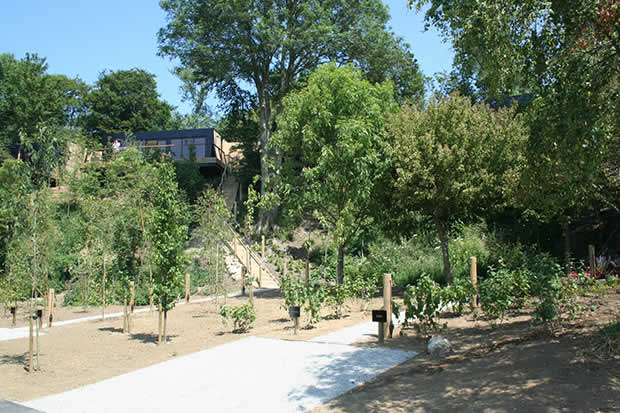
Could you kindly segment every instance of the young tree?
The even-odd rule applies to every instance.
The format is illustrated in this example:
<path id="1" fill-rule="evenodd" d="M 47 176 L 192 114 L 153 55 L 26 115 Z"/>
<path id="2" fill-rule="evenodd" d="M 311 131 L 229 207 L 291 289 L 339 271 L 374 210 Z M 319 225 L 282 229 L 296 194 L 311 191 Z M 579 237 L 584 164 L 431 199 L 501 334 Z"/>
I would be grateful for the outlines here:
<path id="1" fill-rule="evenodd" d="M 509 109 L 494 110 L 482 104 L 472 105 L 468 98 L 455 95 L 449 98 L 432 101 L 425 110 L 403 105 L 400 112 L 391 117 L 387 124 L 388 148 L 396 173 L 394 197 L 402 210 L 414 210 L 433 218 L 440 241 L 444 263 L 444 273 L 447 284 L 452 282 L 448 242 L 448 226 L 451 218 L 464 215 L 470 215 L 501 206 L 506 197 L 512 196 L 524 165 L 523 150 L 527 137 L 527 130 L 521 117 Z"/>
<path id="2" fill-rule="evenodd" d="M 284 110 L 279 120 L 279 128 L 272 141 L 272 148 L 283 158 L 278 181 L 272 180 L 277 186 L 280 199 L 286 211 L 294 216 L 312 215 L 326 228 L 338 247 L 337 279 L 339 284 L 343 281 L 344 247 L 361 230 L 370 225 L 378 188 L 385 178 L 388 163 L 381 144 L 385 116 L 394 104 L 392 98 L 392 85 L 388 83 L 373 85 L 362 78 L 361 72 L 350 66 L 341 67 L 331 64 L 319 68 L 309 76 L 307 87 L 297 92 L 292 92 L 284 101 Z"/>
<path id="3" fill-rule="evenodd" d="M 101 137 L 106 133 L 134 132 L 138 131 L 159 130 L 165 127 L 170 119 L 172 108 L 168 103 L 160 100 L 156 87 L 155 76 L 143 70 L 135 68 L 130 70 L 121 70 L 114 72 L 102 72 L 93 89 L 87 97 L 86 101 L 89 111 L 81 120 L 84 129 L 95 136 Z"/>
<path id="4" fill-rule="evenodd" d="M 258 146 L 261 158 L 261 196 L 266 193 L 266 182 L 272 172 L 270 168 L 274 155 L 269 148 L 275 116 L 282 111 L 282 100 L 299 79 L 321 64 L 334 60 L 340 63 L 355 62 L 371 76 L 373 82 L 392 76 L 399 83 L 398 90 L 415 96 L 423 93 L 422 77 L 408 47 L 387 30 L 388 12 L 380 0 L 323 0 L 301 1 L 263 0 L 241 1 L 213 0 L 198 2 L 187 0 L 165 0 L 160 3 L 168 18 L 168 25 L 159 31 L 160 54 L 181 60 L 181 68 L 194 72 L 192 79 L 210 90 L 215 90 L 222 101 L 231 103 L 255 99 L 259 130 Z M 262 214 L 261 229 L 269 228 L 275 218 L 274 211 Z M 396 64 L 399 71 L 392 71 Z"/>
<path id="5" fill-rule="evenodd" d="M 187 265 L 183 250 L 188 233 L 188 226 L 190 214 L 188 206 L 182 199 L 179 194 L 173 166 L 170 161 L 162 161 L 155 169 L 156 178 L 150 191 L 153 198 L 154 209 L 150 228 L 151 252 L 154 268 L 153 276 L 155 295 L 161 300 L 161 304 L 164 315 L 163 330 L 163 341 L 166 342 L 166 334 L 167 312 L 174 307 L 175 301 L 183 282 L 183 273 Z"/>

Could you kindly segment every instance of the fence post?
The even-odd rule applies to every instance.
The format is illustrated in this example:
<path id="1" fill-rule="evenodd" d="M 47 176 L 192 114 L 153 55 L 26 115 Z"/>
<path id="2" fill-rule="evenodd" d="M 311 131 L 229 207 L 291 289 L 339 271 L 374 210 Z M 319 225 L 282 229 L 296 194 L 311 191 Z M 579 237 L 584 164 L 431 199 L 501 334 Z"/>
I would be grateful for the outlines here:
<path id="1" fill-rule="evenodd" d="M 185 277 L 185 297 L 186 303 L 189 303 L 190 301 L 190 274 L 186 274 Z"/>
<path id="2" fill-rule="evenodd" d="M 52 328 L 53 312 L 53 306 L 55 289 L 49 289 L 48 294 L 48 301 L 47 305 L 48 309 L 47 310 L 49 323 L 48 321 L 48 328 Z"/>
<path id="3" fill-rule="evenodd" d="M 263 234 L 261 237 L 261 258 L 264 263 L 265 255 L 265 237 Z M 262 288 L 262 266 L 263 264 L 262 261 L 259 267 L 259 273 L 258 284 L 259 288 Z"/>
<path id="4" fill-rule="evenodd" d="M 392 307 L 391 303 L 392 299 L 392 274 L 384 274 L 384 292 L 384 307 L 386 311 L 387 315 L 387 319 L 383 326 L 383 336 L 391 338 L 389 334 L 390 330 L 390 326 L 392 322 Z M 381 341 L 381 335 L 380 338 Z"/>
<path id="5" fill-rule="evenodd" d="M 242 295 L 245 295 L 246 276 L 246 272 L 247 270 L 245 266 L 242 266 L 241 271 L 241 279 L 242 283 L 241 290 Z"/>
<path id="6" fill-rule="evenodd" d="M 473 256 L 471 257 L 470 258 L 470 272 L 471 280 L 473 285 L 474 291 L 473 303 L 475 307 L 479 306 L 478 298 L 477 277 L 477 257 Z"/>

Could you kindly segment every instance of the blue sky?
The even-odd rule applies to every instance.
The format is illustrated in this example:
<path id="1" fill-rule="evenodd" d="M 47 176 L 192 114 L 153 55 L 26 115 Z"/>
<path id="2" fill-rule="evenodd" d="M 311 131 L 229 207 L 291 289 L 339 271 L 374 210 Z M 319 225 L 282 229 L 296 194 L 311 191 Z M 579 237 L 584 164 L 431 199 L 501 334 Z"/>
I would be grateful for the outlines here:
<path id="1" fill-rule="evenodd" d="M 64 74 L 70 77 L 78 76 L 89 84 L 93 84 L 103 70 L 118 70 L 138 67 L 156 75 L 158 90 L 162 98 L 179 109 L 183 113 L 189 111 L 189 105 L 180 101 L 179 81 L 169 73 L 175 62 L 156 56 L 158 51 L 156 37 L 158 29 L 165 25 L 165 16 L 157 0 L 108 0 L 104 1 L 64 0 L 29 0 L 25 1 L 4 1 L 0 15 L 0 53 L 12 53 L 17 58 L 22 58 L 26 52 L 35 53 L 47 58 L 48 72 L 54 74 Z M 423 32 L 423 16 L 407 9 L 405 0 L 383 0 L 389 6 L 392 17 L 391 25 L 395 33 L 403 37 L 410 45 L 425 75 L 431 75 L 438 71 L 449 71 L 452 62 L 453 54 L 448 45 L 442 42 L 434 30 Z M 209 103 L 216 104 L 214 97 Z"/>

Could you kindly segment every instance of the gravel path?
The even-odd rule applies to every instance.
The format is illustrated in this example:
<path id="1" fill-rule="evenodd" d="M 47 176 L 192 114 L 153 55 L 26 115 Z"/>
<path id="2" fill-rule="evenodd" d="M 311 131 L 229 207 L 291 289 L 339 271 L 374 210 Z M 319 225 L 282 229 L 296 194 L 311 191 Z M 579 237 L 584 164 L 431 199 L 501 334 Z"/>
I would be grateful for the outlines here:
<path id="1" fill-rule="evenodd" d="M 290 341 L 257 337 L 249 337 L 241 340 L 181 357 L 67 392 L 24 403 L 27 406 L 50 413 L 59 412 L 134 412 L 139 411 L 162 412 L 178 411 L 267 412 L 302 412 L 311 409 L 368 380 L 380 373 L 414 356 L 417 353 L 383 348 L 372 348 L 314 342 Z"/>

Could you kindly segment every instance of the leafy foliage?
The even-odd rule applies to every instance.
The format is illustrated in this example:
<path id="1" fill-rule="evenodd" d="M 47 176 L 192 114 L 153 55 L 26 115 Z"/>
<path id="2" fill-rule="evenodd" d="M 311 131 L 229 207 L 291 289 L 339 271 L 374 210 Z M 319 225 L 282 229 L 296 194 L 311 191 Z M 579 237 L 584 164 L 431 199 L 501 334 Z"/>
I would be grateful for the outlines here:
<path id="1" fill-rule="evenodd" d="M 344 247 L 358 231 L 370 225 L 373 206 L 376 202 L 377 187 L 381 185 L 387 170 L 387 164 L 380 145 L 382 129 L 386 113 L 392 107 L 391 87 L 387 84 L 374 86 L 362 79 L 361 73 L 350 67 L 339 68 L 334 65 L 328 65 L 319 68 L 309 76 L 307 88 L 292 93 L 284 100 L 285 108 L 279 120 L 279 129 L 272 139 L 272 147 L 283 159 L 280 166 L 281 172 L 275 184 L 281 205 L 289 215 L 298 218 L 309 215 L 317 219 L 324 228 L 328 229 L 339 249 L 337 272 L 338 284 L 343 282 Z"/>
<path id="2" fill-rule="evenodd" d="M 28 54 L 18 61 L 12 54 L 0 54 L 0 149 L 8 150 L 10 148 L 16 154 L 20 143 L 20 133 L 31 138 L 36 136 L 41 126 L 46 126 L 54 128 L 74 125 L 77 115 L 84 111 L 83 102 L 83 97 L 87 92 L 87 85 L 79 79 L 70 79 L 62 75 L 51 75 L 47 73 L 47 64 L 45 58 L 41 58 L 35 54 Z"/>
<path id="3" fill-rule="evenodd" d="M 414 325 L 417 331 L 423 334 L 438 330 L 441 326 L 437 320 L 446 303 L 445 295 L 440 285 L 426 275 L 422 275 L 418 280 L 416 285 L 409 285 L 405 291 L 404 298 L 404 303 L 406 306 L 406 323 L 411 319 L 416 319 L 417 321 Z"/>
<path id="4" fill-rule="evenodd" d="M 133 132 L 164 129 L 170 119 L 172 107 L 167 103 L 159 99 L 154 75 L 138 68 L 129 70 L 120 70 L 116 72 L 103 72 L 100 76 L 92 90 L 86 98 L 86 103 L 89 108 L 88 114 L 84 115 L 81 121 L 85 131 L 102 138 L 105 133 Z"/>
<path id="5" fill-rule="evenodd" d="M 385 6 L 378 0 L 352 1 L 348 0 L 268 2 L 258 0 L 249 2 L 230 2 L 222 0 L 212 0 L 200 3 L 188 0 L 176 1 L 162 1 L 161 5 L 167 15 L 168 24 L 159 31 L 160 54 L 180 59 L 182 66 L 179 71 L 190 71 L 193 82 L 215 91 L 221 100 L 234 106 L 241 102 L 257 102 L 251 106 L 257 113 L 259 132 L 258 148 L 261 155 L 261 196 L 267 192 L 267 179 L 274 170 L 270 162 L 275 160 L 273 152 L 268 147 L 274 127 L 274 117 L 283 110 L 282 99 L 310 72 L 321 64 L 334 60 L 340 63 L 355 62 L 366 72 L 372 82 L 382 81 L 391 76 L 398 85 L 397 91 L 409 96 L 421 96 L 423 82 L 416 63 L 406 45 L 386 29 L 389 15 Z"/>
<path id="6" fill-rule="evenodd" d="M 444 277 L 449 284 L 452 280 L 448 244 L 448 223 L 452 217 L 480 213 L 489 205 L 501 206 L 514 190 L 518 182 L 523 165 L 522 149 L 527 137 L 527 131 L 521 118 L 509 109 L 494 111 L 487 106 L 479 104 L 472 105 L 469 99 L 455 95 L 447 99 L 433 100 L 424 111 L 407 105 L 391 118 L 386 127 L 389 144 L 387 148 L 395 166 L 396 174 L 394 197 L 401 211 L 415 210 L 433 219 L 441 244 L 444 262 Z"/>
<path id="7" fill-rule="evenodd" d="M 256 320 L 256 314 L 254 308 L 250 303 L 235 307 L 231 307 L 227 305 L 220 306 L 220 314 L 222 317 L 224 323 L 232 317 L 234 328 L 233 332 L 243 333 L 249 331 L 253 322 Z"/>
<path id="8" fill-rule="evenodd" d="M 183 284 L 183 273 L 187 263 L 183 251 L 188 232 L 189 214 L 188 206 L 179 196 L 178 189 L 172 165 L 168 162 L 161 162 L 155 172 L 157 177 L 151 190 L 154 208 L 150 233 L 154 270 L 153 274 L 155 295 L 161 299 L 164 312 L 174 307 L 174 300 L 177 296 Z"/>

